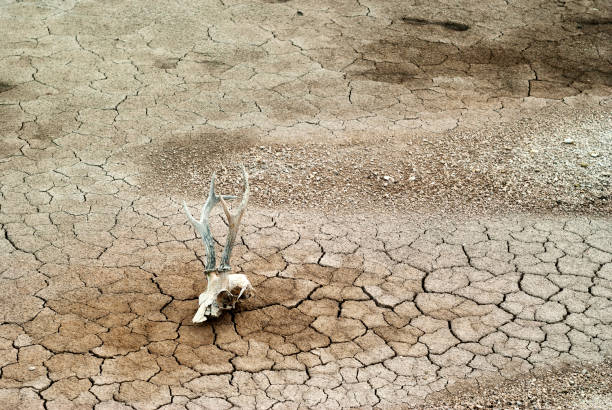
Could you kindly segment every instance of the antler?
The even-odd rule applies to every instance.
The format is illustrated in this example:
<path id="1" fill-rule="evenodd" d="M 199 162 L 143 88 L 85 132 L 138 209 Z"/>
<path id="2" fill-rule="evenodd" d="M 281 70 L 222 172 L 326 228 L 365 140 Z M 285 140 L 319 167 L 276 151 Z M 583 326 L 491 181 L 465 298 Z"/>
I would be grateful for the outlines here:
<path id="1" fill-rule="evenodd" d="M 229 262 L 235 238 L 237 234 L 241 220 L 248 202 L 250 190 L 249 189 L 248 176 L 243 165 L 242 172 L 244 180 L 244 191 L 242 199 L 235 213 L 231 213 L 225 200 L 237 197 L 228 195 L 218 196 L 215 192 L 215 172 L 212 176 L 208 198 L 202 209 L 200 221 L 195 221 L 184 201 L 183 206 L 187 217 L 201 237 L 207 251 L 205 270 L 207 281 L 207 289 L 198 297 L 199 307 L 192 320 L 196 323 L 204 322 L 211 317 L 219 317 L 223 310 L 228 310 L 234 308 L 237 301 L 242 298 L 247 298 L 252 295 L 253 289 L 246 275 L 241 273 L 229 274 L 230 268 Z M 214 242 L 210 229 L 209 218 L 211 211 L 218 202 L 221 202 L 229 227 L 226 244 L 222 256 L 221 265 L 216 269 Z"/>
<path id="2" fill-rule="evenodd" d="M 219 198 L 227 219 L 229 227 L 226 244 L 222 255 L 221 264 L 218 270 L 219 272 L 232 270 L 229 263 L 232 250 L 242 217 L 246 208 L 250 194 L 248 176 L 244 166 L 241 166 L 242 173 L 244 180 L 244 191 L 242 200 L 235 213 L 231 213 L 223 197 Z"/>
<path id="3" fill-rule="evenodd" d="M 202 209 L 200 221 L 196 221 L 194 217 L 191 214 L 185 202 L 183 202 L 183 207 L 186 214 L 196 231 L 200 233 L 203 242 L 206 248 L 206 258 L 205 273 L 216 271 L 216 259 L 214 247 L 214 240 L 210 231 L 209 218 L 210 213 L 219 201 L 223 201 L 226 199 L 232 199 L 237 197 L 231 195 L 219 196 L 215 194 L 215 181 L 216 175 L 214 172 L 212 175 L 209 194 L 205 204 Z"/>

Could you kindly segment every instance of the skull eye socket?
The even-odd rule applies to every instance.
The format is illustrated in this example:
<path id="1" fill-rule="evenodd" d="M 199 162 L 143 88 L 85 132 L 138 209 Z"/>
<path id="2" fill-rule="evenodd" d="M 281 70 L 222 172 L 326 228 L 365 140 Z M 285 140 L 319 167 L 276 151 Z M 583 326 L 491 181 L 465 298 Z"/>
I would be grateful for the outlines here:
<path id="1" fill-rule="evenodd" d="M 217 304 L 225 308 L 233 306 L 232 305 L 233 297 L 231 293 L 226 290 L 222 290 L 224 291 L 219 292 L 217 296 Z"/>

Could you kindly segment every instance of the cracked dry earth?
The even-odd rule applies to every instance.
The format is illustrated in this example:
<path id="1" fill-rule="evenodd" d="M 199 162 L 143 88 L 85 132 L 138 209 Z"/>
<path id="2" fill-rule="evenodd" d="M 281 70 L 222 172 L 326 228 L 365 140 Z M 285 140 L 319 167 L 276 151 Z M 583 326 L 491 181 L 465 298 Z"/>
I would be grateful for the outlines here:
<path id="1" fill-rule="evenodd" d="M 612 220 L 610 216 L 611 122 L 611 9 L 606 1 L 379 2 L 367 1 L 20 1 L 0 0 L 0 409 L 100 409 L 426 407 L 471 405 L 600 408 L 612 405 L 609 360 L 612 350 Z M 232 161 L 244 162 L 252 179 L 252 195 L 231 264 L 248 275 L 257 293 L 234 312 L 198 327 L 190 322 L 204 287 L 203 248 L 179 207 L 184 198 L 197 215 L 212 171 L 219 170 L 222 193 L 236 191 Z M 212 231 L 222 244 L 226 228 L 217 208 Z"/>
<path id="2" fill-rule="evenodd" d="M 257 293 L 235 312 L 198 327 L 190 322 L 203 288 L 202 245 L 185 222 L 177 202 L 118 197 L 104 199 L 107 212 L 79 212 L 76 206 L 41 214 L 4 213 L 6 237 L 2 245 L 2 289 L 3 323 L 0 329 L 2 356 L 1 396 L 6 408 L 66 407 L 133 408 L 245 408 L 341 407 L 416 405 L 433 393 L 453 392 L 517 376 L 558 363 L 601 363 L 612 351 L 612 221 L 608 218 L 506 218 L 464 222 L 395 220 L 368 216 L 340 218 L 255 211 L 248 213 L 233 260 L 239 271 L 247 273 Z M 217 214 L 212 231 L 223 231 L 224 225 Z"/>

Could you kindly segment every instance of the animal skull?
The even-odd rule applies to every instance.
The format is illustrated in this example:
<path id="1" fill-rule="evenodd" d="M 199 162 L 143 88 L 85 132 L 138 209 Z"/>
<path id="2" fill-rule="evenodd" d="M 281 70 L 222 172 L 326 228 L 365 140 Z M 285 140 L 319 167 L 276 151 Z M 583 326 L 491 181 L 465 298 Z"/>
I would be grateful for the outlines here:
<path id="1" fill-rule="evenodd" d="M 199 307 L 192 321 L 196 323 L 204 322 L 210 317 L 219 317 L 223 310 L 229 310 L 234 308 L 237 301 L 242 298 L 247 298 L 253 295 L 253 289 L 246 275 L 242 274 L 230 274 L 231 269 L 229 262 L 234 241 L 249 198 L 249 185 L 246 170 L 242 166 L 242 172 L 244 180 L 244 191 L 242 200 L 235 213 L 231 213 L 227 205 L 226 200 L 235 198 L 235 196 L 218 196 L 215 192 L 215 176 L 213 172 L 208 198 L 202 210 L 200 221 L 195 220 L 183 201 L 184 210 L 189 220 L 200 235 L 207 250 L 205 272 L 207 279 L 207 289 L 199 297 Z M 221 202 L 229 227 L 226 244 L 222 256 L 221 263 L 217 269 L 213 238 L 210 230 L 209 219 L 210 213 L 218 202 Z"/>

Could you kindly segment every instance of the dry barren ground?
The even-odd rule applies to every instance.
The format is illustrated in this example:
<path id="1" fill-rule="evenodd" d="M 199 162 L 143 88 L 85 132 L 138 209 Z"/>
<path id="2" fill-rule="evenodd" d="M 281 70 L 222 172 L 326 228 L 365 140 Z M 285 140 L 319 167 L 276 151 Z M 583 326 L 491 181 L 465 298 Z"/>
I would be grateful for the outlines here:
<path id="1" fill-rule="evenodd" d="M 612 407 L 612 227 L 610 189 L 612 162 L 612 10 L 608 1 L 274 1 L 22 1 L 0 0 L 0 409 L 339 408 L 479 407 L 602 408 Z M 252 179 L 252 198 L 234 254 L 233 267 L 249 276 L 257 293 L 234 312 L 199 327 L 190 323 L 202 289 L 204 248 L 179 209 L 184 198 L 197 214 L 212 171 L 217 170 L 223 194 L 239 190 L 235 163 L 244 163 Z M 226 226 L 216 210 L 212 231 L 222 244 Z"/>

